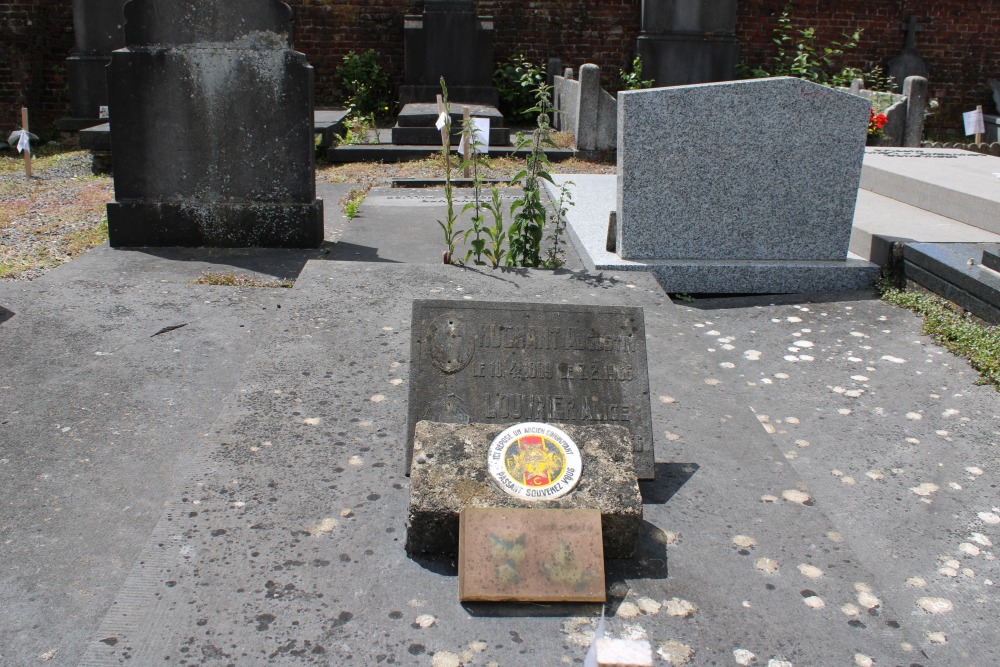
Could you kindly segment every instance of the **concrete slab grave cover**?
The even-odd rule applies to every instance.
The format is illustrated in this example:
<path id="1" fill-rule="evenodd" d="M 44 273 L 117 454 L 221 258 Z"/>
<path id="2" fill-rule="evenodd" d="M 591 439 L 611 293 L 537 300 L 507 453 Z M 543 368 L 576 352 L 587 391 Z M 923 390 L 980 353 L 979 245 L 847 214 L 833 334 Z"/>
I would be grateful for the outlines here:
<path id="1" fill-rule="evenodd" d="M 291 8 L 276 0 L 200 2 L 193 0 L 133 0 L 124 6 L 126 47 L 114 53 L 108 75 L 110 99 L 116 111 L 112 127 L 116 202 L 107 205 L 111 246 L 317 247 L 323 240 L 322 202 L 314 196 L 313 71 L 303 54 L 291 50 Z"/>
<path id="2" fill-rule="evenodd" d="M 863 159 L 870 103 L 866 100 L 798 79 L 785 77 L 619 93 L 618 136 L 617 249 L 622 259 L 747 260 L 846 260 Z"/>

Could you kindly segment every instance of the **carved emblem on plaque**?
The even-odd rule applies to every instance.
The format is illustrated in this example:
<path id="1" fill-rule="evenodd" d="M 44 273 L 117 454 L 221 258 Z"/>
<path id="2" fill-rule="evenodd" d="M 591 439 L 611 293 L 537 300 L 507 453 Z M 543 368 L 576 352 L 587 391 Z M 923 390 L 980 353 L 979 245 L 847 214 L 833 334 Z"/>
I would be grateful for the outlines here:
<path id="1" fill-rule="evenodd" d="M 475 337 L 468 332 L 465 324 L 453 313 L 449 313 L 431 324 L 428 328 L 428 334 L 425 341 L 428 346 L 428 355 L 432 364 L 445 374 L 454 374 L 466 368 L 473 358 L 475 351 Z"/>
<path id="2" fill-rule="evenodd" d="M 538 423 L 522 423 L 506 429 L 491 444 L 488 455 L 488 466 L 491 475 L 504 491 L 512 496 L 532 500 L 543 500 L 560 498 L 573 490 L 579 481 L 582 470 L 582 458 L 578 447 L 565 432 L 550 425 Z"/>
<path id="3" fill-rule="evenodd" d="M 441 423 L 467 424 L 470 423 L 470 417 L 463 400 L 454 394 L 450 394 L 440 398 L 428 406 L 428 407 L 422 418 L 426 420 Z"/>

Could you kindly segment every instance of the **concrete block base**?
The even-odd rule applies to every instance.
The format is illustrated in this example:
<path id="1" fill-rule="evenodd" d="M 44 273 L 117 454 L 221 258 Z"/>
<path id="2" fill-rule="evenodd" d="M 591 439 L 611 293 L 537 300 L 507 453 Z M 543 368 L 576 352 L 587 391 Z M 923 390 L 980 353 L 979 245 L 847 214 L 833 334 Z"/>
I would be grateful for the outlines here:
<path id="1" fill-rule="evenodd" d="M 323 242 L 324 234 L 323 201 L 318 199 L 310 203 L 277 203 L 243 202 L 238 203 L 114 202 L 108 204 L 108 228 L 111 247 L 214 247 L 315 248 Z"/>
<path id="2" fill-rule="evenodd" d="M 458 547 L 459 513 L 466 507 L 498 508 L 579 509 L 599 509 L 602 514 L 604 552 L 606 558 L 630 558 L 635 551 L 642 522 L 642 502 L 632 457 L 632 440 L 627 428 L 607 425 L 584 426 L 556 425 L 570 436 L 581 450 L 583 461 L 583 472 L 578 486 L 568 495 L 556 500 L 532 501 L 519 499 L 505 493 L 489 474 L 487 468 L 487 451 L 494 438 L 505 429 L 507 425 L 485 424 L 450 424 L 422 421 L 416 424 L 414 439 L 414 458 L 411 470 L 411 492 L 407 525 L 406 550 L 411 555 L 455 556 Z"/>

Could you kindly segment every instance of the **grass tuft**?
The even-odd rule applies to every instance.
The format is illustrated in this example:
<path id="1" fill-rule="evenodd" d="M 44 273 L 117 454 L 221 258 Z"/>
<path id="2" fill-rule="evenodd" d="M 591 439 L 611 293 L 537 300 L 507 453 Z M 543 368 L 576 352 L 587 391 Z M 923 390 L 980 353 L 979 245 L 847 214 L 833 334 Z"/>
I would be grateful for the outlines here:
<path id="1" fill-rule="evenodd" d="M 202 285 L 237 287 L 270 288 L 291 288 L 295 285 L 293 280 L 285 279 L 263 279 L 245 275 L 210 272 L 205 272 L 193 281 L 193 284 Z"/>
<path id="2" fill-rule="evenodd" d="M 953 304 L 938 296 L 915 290 L 904 290 L 893 287 L 883 287 L 880 291 L 881 298 L 890 303 L 910 310 L 923 317 L 922 333 L 930 336 L 953 354 L 965 358 L 981 376 L 979 384 L 991 384 L 1000 392 L 1000 327 L 986 325 L 968 313 L 962 312 Z"/>

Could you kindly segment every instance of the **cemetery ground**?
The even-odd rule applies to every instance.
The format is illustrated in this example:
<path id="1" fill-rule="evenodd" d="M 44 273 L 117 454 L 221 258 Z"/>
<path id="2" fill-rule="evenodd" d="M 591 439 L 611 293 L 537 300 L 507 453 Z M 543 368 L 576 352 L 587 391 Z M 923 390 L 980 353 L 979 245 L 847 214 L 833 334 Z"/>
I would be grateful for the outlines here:
<path id="1" fill-rule="evenodd" d="M 602 610 L 596 605 L 461 605 L 453 561 L 411 560 L 403 550 L 409 481 L 404 474 L 411 303 L 415 298 L 633 306 L 644 308 L 657 478 L 641 484 L 645 518 L 635 559 L 608 562 L 608 635 L 649 639 L 662 665 L 992 665 L 1000 633 L 996 544 L 1000 539 L 1000 400 L 967 363 L 922 334 L 920 318 L 867 292 L 671 301 L 649 274 L 586 273 L 571 247 L 561 272 L 442 266 L 439 193 L 374 188 L 349 223 L 336 202 L 355 187 L 393 175 L 417 177 L 419 165 L 324 168 L 317 191 L 326 202 L 326 244 L 319 250 L 110 250 L 105 244 L 78 254 L 60 239 L 99 228 L 111 180 L 91 177 L 81 153 L 40 159 L 38 183 L 0 165 L 0 234 L 36 262 L 22 274 L 0 281 L 0 477 L 4 491 L 0 536 L 4 566 L 0 600 L 0 663 L 62 665 L 154 664 L 511 666 L 581 664 Z M 194 284 L 206 272 L 295 281 L 291 290 Z M 28 220 L 31 231 L 8 231 Z"/>

